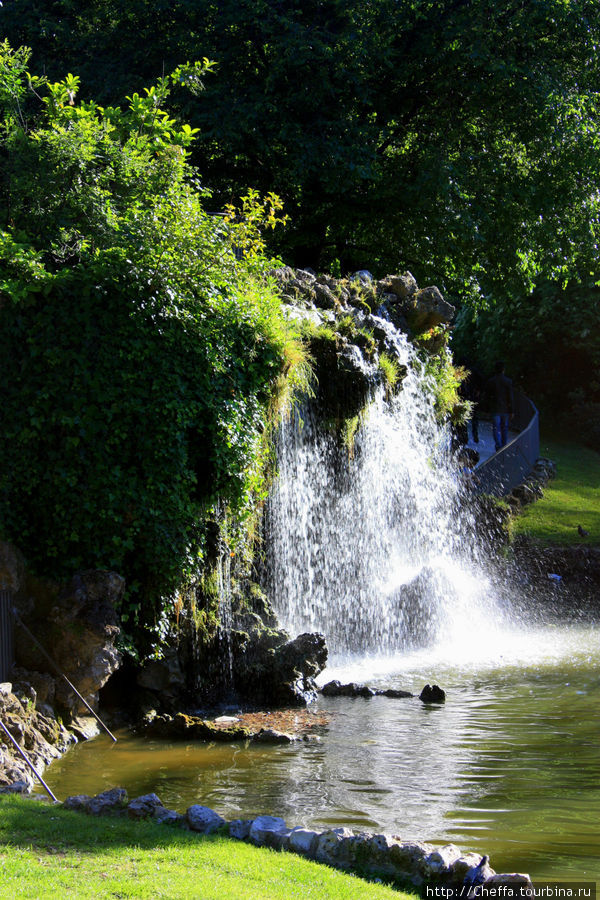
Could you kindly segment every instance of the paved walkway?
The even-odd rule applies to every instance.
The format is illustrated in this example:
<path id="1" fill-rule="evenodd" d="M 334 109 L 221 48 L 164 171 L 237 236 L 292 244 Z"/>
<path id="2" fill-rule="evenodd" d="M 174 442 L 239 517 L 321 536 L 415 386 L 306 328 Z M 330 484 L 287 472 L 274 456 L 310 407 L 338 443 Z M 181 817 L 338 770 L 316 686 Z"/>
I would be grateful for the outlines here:
<path id="1" fill-rule="evenodd" d="M 479 442 L 475 443 L 472 438 L 471 424 L 468 425 L 470 439 L 467 446 L 475 450 L 480 454 L 480 458 L 476 468 L 480 466 L 495 453 L 495 446 L 491 422 L 480 420 L 479 427 Z M 508 438 L 509 443 L 518 433 L 510 430 Z"/>

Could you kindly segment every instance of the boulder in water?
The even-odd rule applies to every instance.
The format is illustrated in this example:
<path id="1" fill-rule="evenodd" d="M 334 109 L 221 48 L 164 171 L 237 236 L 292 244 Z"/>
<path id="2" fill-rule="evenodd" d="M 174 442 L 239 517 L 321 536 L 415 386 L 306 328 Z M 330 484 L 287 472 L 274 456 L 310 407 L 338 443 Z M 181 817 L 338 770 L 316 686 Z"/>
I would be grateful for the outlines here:
<path id="1" fill-rule="evenodd" d="M 426 684 L 419 695 L 419 699 L 424 703 L 430 703 L 441 704 L 445 702 L 446 696 L 445 691 L 438 686 Z"/>

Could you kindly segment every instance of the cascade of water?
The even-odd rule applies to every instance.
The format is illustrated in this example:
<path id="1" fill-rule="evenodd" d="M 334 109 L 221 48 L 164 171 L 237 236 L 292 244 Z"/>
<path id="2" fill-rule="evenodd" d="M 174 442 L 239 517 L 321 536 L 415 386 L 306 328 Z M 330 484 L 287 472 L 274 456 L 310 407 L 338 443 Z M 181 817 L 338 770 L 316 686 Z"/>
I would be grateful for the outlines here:
<path id="1" fill-rule="evenodd" d="M 267 517 L 267 587 L 284 626 L 293 633 L 316 630 L 324 632 L 332 655 L 389 653 L 442 641 L 465 642 L 502 618 L 482 570 L 473 564 L 475 538 L 473 518 L 463 504 L 460 477 L 447 450 L 447 434 L 436 424 L 432 389 L 412 364 L 414 351 L 405 339 L 398 338 L 398 346 L 408 370 L 400 394 L 389 404 L 381 392 L 374 396 L 357 437 L 353 457 L 319 424 L 309 404 L 282 423 L 279 438 L 279 476 L 270 500 Z"/>
<path id="2" fill-rule="evenodd" d="M 222 649 L 222 656 L 226 663 L 224 671 L 227 688 L 232 689 L 233 685 L 233 657 L 231 639 L 233 623 L 231 592 L 231 557 L 227 553 L 219 559 L 218 570 L 218 606 L 219 628 L 219 639 Z"/>

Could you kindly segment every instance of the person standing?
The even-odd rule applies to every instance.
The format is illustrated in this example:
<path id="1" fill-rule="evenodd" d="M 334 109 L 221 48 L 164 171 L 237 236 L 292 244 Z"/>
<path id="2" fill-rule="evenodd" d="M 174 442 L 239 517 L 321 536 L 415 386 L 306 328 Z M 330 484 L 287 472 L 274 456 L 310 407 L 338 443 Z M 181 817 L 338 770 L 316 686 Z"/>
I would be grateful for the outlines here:
<path id="1" fill-rule="evenodd" d="M 487 381 L 487 390 L 488 404 L 492 417 L 494 442 L 496 452 L 507 444 L 508 436 L 509 422 L 514 410 L 514 397 L 512 380 L 505 375 L 505 362 L 499 361 L 495 364 L 494 375 Z"/>

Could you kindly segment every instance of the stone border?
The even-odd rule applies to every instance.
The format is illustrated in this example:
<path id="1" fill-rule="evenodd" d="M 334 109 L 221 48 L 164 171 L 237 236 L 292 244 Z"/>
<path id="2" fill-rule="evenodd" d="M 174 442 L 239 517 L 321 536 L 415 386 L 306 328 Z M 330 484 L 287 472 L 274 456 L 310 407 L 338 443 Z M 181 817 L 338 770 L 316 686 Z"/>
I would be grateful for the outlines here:
<path id="1" fill-rule="evenodd" d="M 158 796 L 152 793 L 129 800 L 125 788 L 112 788 L 93 797 L 82 795 L 69 797 L 62 803 L 63 808 L 98 816 L 107 815 L 125 815 L 134 820 L 149 819 L 159 824 L 176 826 L 204 835 L 218 833 L 262 847 L 291 852 L 341 870 L 367 876 L 384 876 L 394 881 L 419 887 L 427 884 L 455 888 L 484 884 L 488 887 L 499 885 L 512 885 L 516 890 L 534 888 L 528 875 L 515 873 L 496 874 L 488 864 L 488 857 L 471 852 L 463 854 L 453 843 L 437 848 L 427 843 L 403 840 L 386 834 L 357 833 L 345 828 L 332 828 L 321 831 L 301 827 L 289 828 L 282 818 L 266 815 L 247 820 L 238 819 L 228 822 L 212 809 L 198 804 L 190 806 L 184 815 L 164 807 Z"/>

